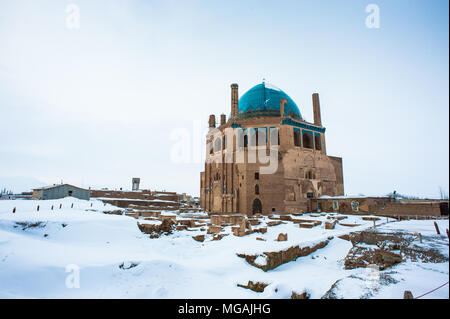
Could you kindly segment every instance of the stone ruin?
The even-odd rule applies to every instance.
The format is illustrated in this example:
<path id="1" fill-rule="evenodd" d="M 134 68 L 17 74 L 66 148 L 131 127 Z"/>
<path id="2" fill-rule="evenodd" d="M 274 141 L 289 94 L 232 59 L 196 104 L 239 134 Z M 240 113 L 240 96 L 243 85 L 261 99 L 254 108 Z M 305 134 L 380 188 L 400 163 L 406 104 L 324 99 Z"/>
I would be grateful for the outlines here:
<path id="1" fill-rule="evenodd" d="M 263 254 L 266 260 L 266 264 L 262 265 L 255 262 L 256 258 L 260 255 L 236 254 L 240 257 L 245 259 L 249 264 L 266 272 L 267 271 L 274 269 L 281 265 L 291 261 L 295 261 L 297 258 L 307 256 L 317 250 L 325 247 L 333 237 L 329 237 L 328 239 L 321 241 L 314 245 L 310 246 L 300 247 L 299 245 L 293 246 L 283 250 L 274 252 L 264 252 Z"/>

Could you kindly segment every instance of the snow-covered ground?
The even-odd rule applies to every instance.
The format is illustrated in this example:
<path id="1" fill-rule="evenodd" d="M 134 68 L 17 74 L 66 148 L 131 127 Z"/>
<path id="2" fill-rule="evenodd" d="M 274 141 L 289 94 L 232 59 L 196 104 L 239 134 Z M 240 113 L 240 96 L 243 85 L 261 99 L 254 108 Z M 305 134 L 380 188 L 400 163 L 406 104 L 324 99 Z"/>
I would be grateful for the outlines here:
<path id="1" fill-rule="evenodd" d="M 204 242 L 194 241 L 192 236 L 206 233 L 199 229 L 179 231 L 153 239 L 139 230 L 136 218 L 102 213 L 119 208 L 97 200 L 85 201 L 72 198 L 60 200 L 35 201 L 31 200 L 10 200 L 0 201 L 0 298 L 290 298 L 292 291 L 299 293 L 307 291 L 312 298 L 321 298 L 333 287 L 333 294 L 339 298 L 403 298 L 403 291 L 408 290 L 417 296 L 433 289 L 449 280 L 449 263 L 424 263 L 407 261 L 382 271 L 376 285 L 372 285 L 373 274 L 367 268 L 344 269 L 344 259 L 353 244 L 337 236 L 368 228 L 373 225 L 373 221 L 363 221 L 360 216 L 350 216 L 341 223 L 361 225 L 356 227 L 338 225 L 332 230 L 325 229 L 323 224 L 309 229 L 290 222 L 268 228 L 267 234 L 255 233 L 240 238 L 231 234 L 231 227 L 225 227 L 224 233 L 230 234 L 219 240 L 212 240 L 212 235 L 207 235 Z M 448 257 L 448 240 L 444 230 L 449 227 L 448 219 L 437 221 L 443 235 L 437 235 L 432 220 L 393 222 L 384 218 L 377 222 L 377 229 L 384 232 L 421 232 L 424 247 L 432 247 Z M 236 253 L 259 254 L 256 263 L 264 263 L 263 252 L 278 251 L 295 245 L 308 246 L 330 236 L 334 237 L 327 246 L 309 255 L 287 263 L 267 272 L 250 265 L 242 258 L 238 257 Z M 237 283 L 246 285 L 249 280 L 269 284 L 262 293 L 238 287 Z M 422 298 L 449 298 L 449 291 L 447 286 Z M 326 221 L 326 215 L 311 214 L 293 218 Z M 70 288 L 70 280 L 76 273 L 79 268 L 79 288 Z M 279 233 L 288 233 L 288 240 L 283 242 L 275 241 Z M 253 228 L 263 227 L 270 219 L 264 218 L 263 223 Z M 256 240 L 258 236 L 266 241 Z M 16 206 L 16 213 L 11 213 Z"/>

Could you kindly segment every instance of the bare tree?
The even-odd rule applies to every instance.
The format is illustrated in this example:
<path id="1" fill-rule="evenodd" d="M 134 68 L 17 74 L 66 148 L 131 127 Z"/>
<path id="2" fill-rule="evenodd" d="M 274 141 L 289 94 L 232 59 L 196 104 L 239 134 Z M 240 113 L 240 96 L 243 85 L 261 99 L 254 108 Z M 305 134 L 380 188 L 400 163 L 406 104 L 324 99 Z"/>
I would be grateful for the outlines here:
<path id="1" fill-rule="evenodd" d="M 448 196 L 445 191 L 442 187 L 443 186 L 439 186 L 440 198 L 441 199 L 448 199 Z"/>

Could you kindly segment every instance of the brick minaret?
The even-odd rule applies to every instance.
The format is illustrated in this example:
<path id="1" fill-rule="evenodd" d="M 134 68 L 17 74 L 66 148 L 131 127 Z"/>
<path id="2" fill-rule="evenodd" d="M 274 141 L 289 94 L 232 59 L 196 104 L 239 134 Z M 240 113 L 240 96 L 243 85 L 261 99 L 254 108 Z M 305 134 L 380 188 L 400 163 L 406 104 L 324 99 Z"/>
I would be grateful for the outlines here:
<path id="1" fill-rule="evenodd" d="M 221 114 L 220 117 L 220 125 L 224 125 L 226 122 L 226 116 L 225 114 Z"/>
<path id="2" fill-rule="evenodd" d="M 231 85 L 231 118 L 235 118 L 239 111 L 238 106 L 238 102 L 239 98 L 238 93 L 238 84 L 234 83 L 232 84 Z"/>
<path id="3" fill-rule="evenodd" d="M 215 115 L 213 114 L 212 113 L 209 117 L 209 128 L 215 128 L 216 126 Z"/>
<path id="4" fill-rule="evenodd" d="M 312 96 L 313 104 L 314 122 L 314 124 L 318 126 L 322 126 L 321 120 L 320 105 L 319 99 L 319 95 L 318 93 L 314 93 Z"/>

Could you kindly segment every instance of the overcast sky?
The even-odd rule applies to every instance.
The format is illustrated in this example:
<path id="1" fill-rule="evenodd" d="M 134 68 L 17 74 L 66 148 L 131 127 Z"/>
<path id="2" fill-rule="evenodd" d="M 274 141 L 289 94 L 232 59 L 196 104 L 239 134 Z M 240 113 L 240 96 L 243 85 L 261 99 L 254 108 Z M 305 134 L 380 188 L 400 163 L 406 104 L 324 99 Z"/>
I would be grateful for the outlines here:
<path id="1" fill-rule="evenodd" d="M 286 92 L 297 103 L 304 118 L 313 122 L 311 93 L 319 92 L 328 154 L 343 158 L 345 193 L 350 194 L 385 194 L 394 190 L 404 194 L 438 197 L 440 185 L 448 192 L 449 186 L 449 31 L 449 5 L 447 0 L 383 1 L 329 0 L 312 1 L 136 1 L 73 0 L 80 11 L 79 29 L 70 28 L 67 19 L 74 11 L 65 12 L 70 1 L 57 0 L 21 1 L 0 0 L 0 178 L 30 177 L 48 183 L 66 182 L 81 186 L 131 188 L 131 177 L 140 177 L 144 188 L 199 194 L 200 173 L 204 166 L 193 153 L 191 163 L 174 163 L 171 156 L 175 141 L 170 137 L 180 128 L 192 134 L 191 145 L 199 144 L 203 138 L 194 127 L 206 129 L 209 114 L 230 114 L 230 83 L 238 82 L 240 96 L 264 78 Z M 366 28 L 366 6 L 373 2 L 380 8 L 380 28 Z M 191 147 L 194 153 L 203 152 L 199 147 Z"/>

